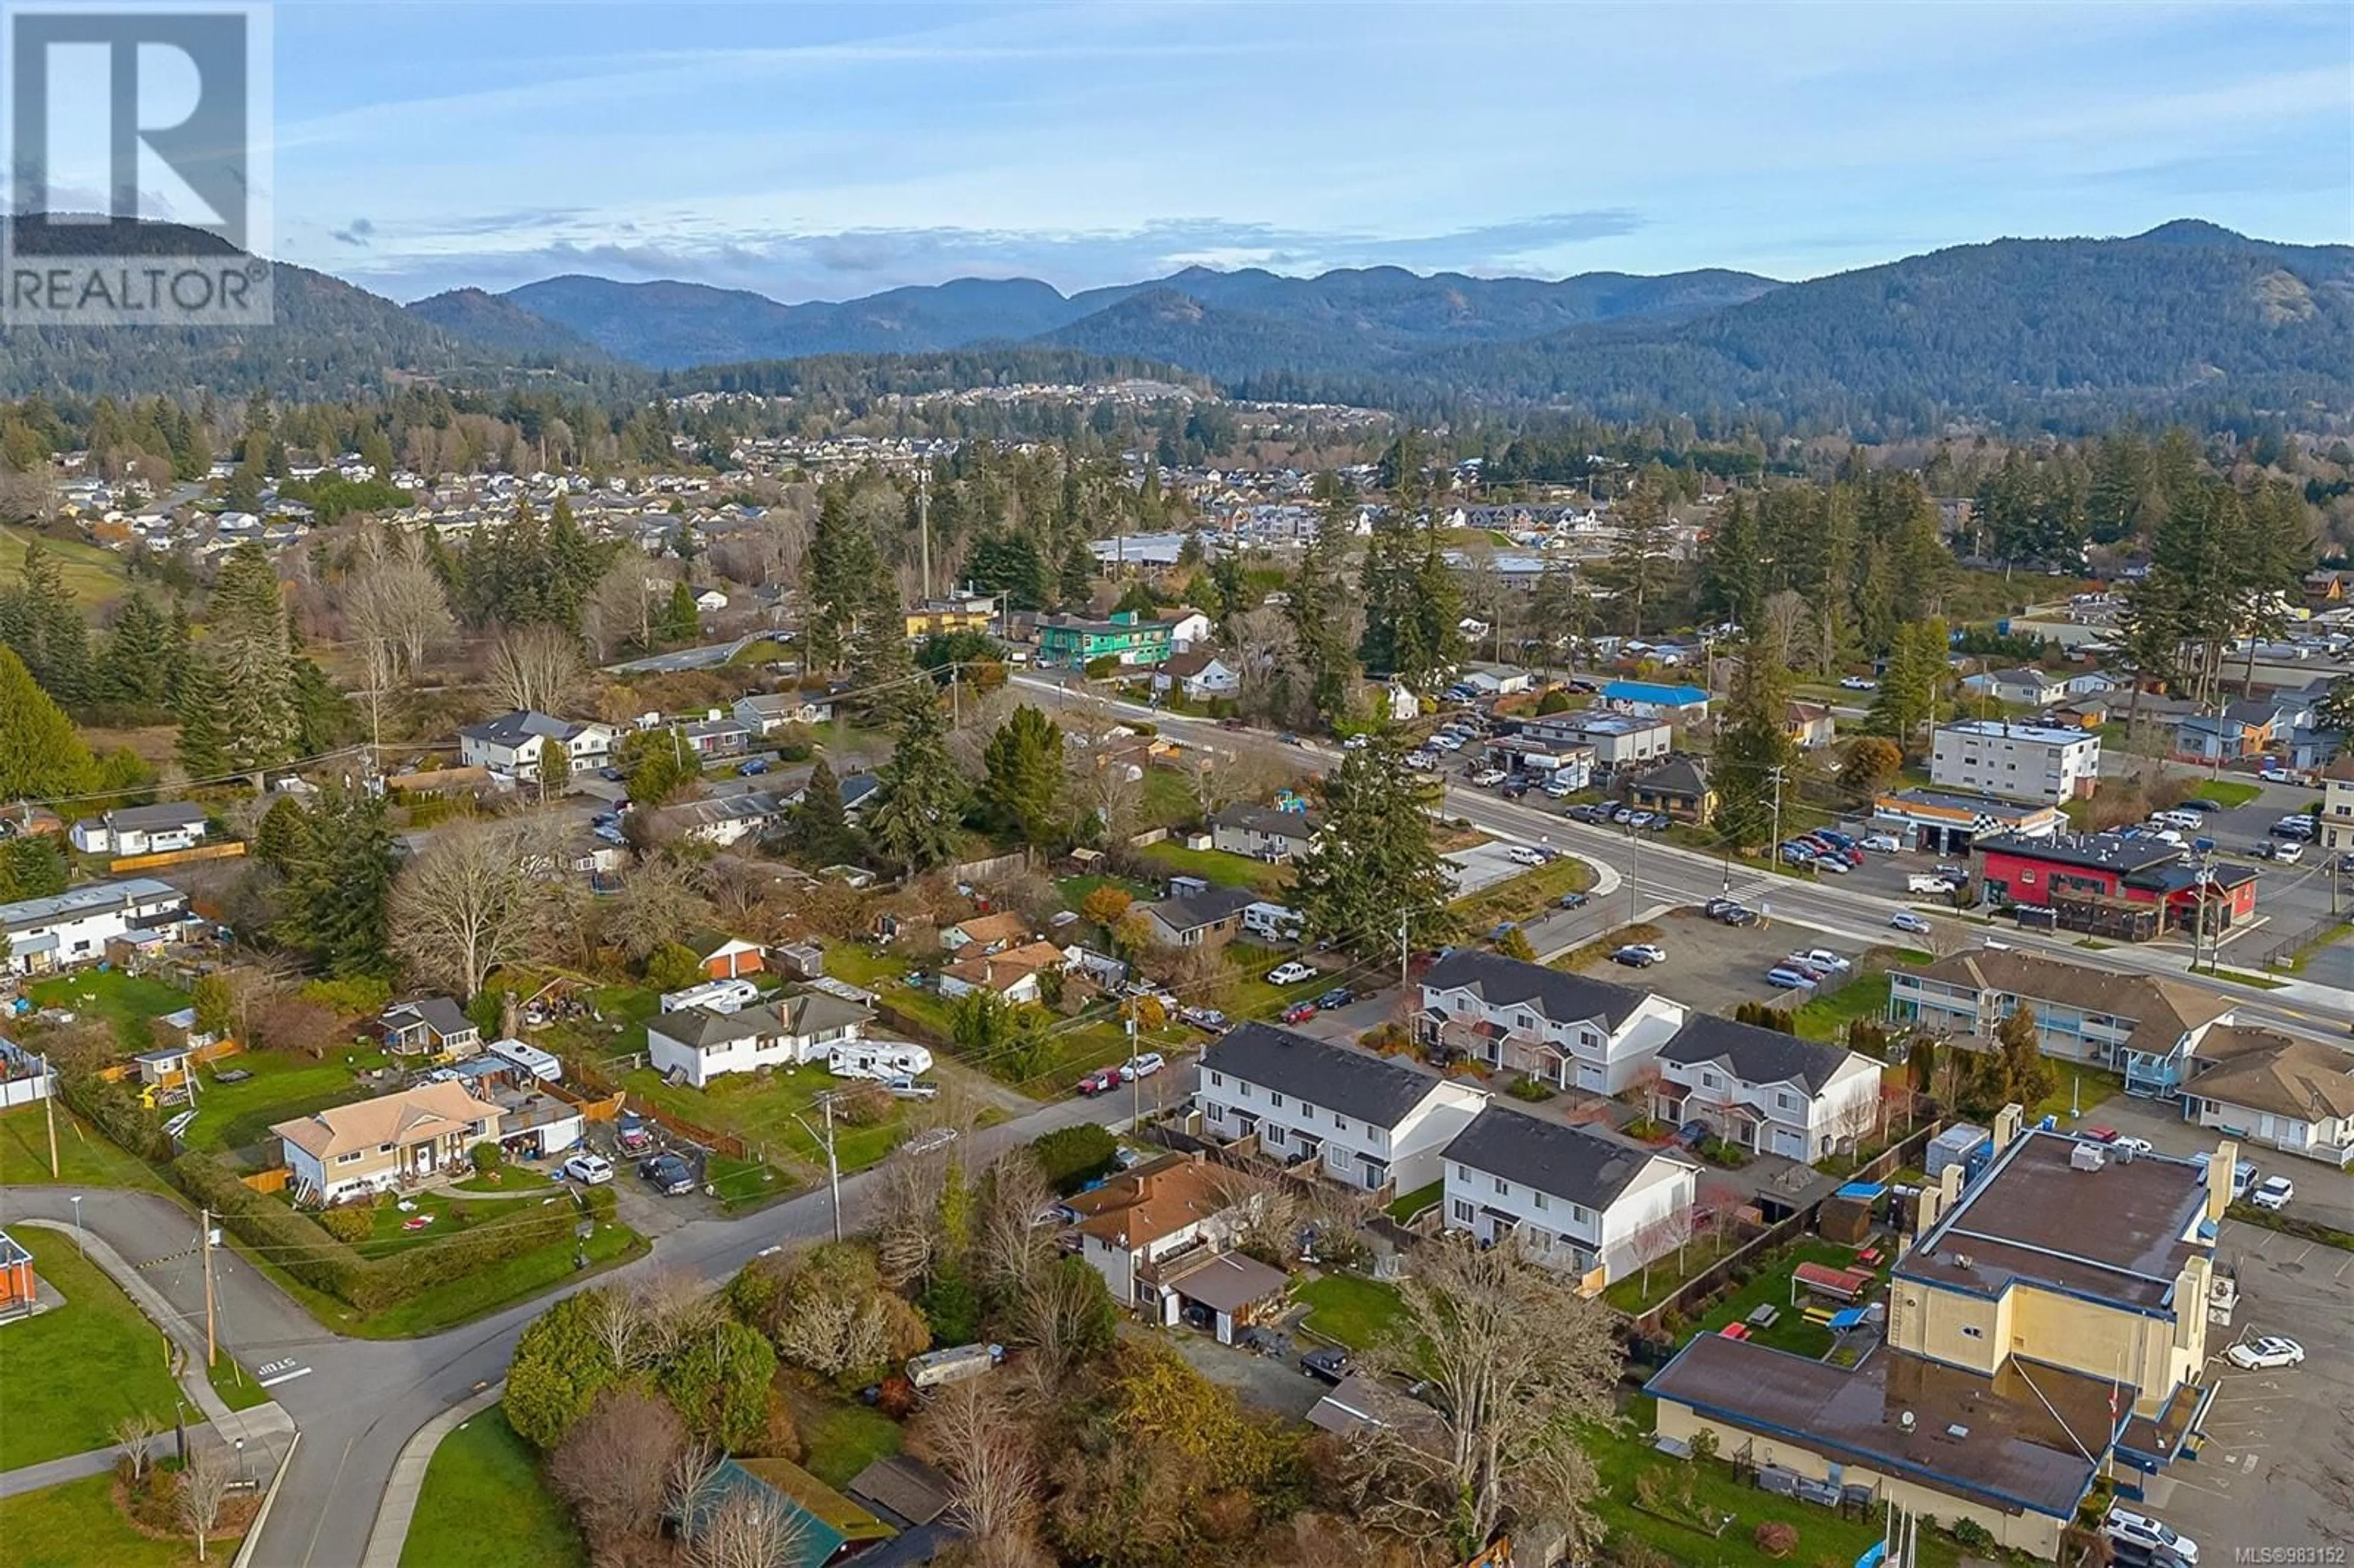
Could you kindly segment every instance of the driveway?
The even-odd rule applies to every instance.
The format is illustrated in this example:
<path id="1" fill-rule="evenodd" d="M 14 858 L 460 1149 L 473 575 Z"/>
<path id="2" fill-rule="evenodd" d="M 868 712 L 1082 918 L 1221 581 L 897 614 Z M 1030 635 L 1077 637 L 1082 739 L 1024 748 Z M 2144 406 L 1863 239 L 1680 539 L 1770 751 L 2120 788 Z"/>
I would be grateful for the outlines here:
<path id="1" fill-rule="evenodd" d="M 1245 1404 L 1296 1420 L 1303 1417 L 1321 1398 L 1327 1386 L 1301 1370 L 1295 1355 L 1282 1360 L 1217 1343 L 1213 1335 L 1182 1328 L 1161 1334 L 1124 1322 L 1121 1331 L 1170 1348 L 1210 1382 L 1233 1390 Z M 1302 1341 L 1297 1350 L 1309 1349 L 1315 1341 Z"/>
<path id="2" fill-rule="evenodd" d="M 1487 842 L 1447 853 L 1443 858 L 1449 868 L 1456 896 L 1462 897 L 1520 874 L 1531 868 L 1511 860 L 1508 844 Z"/>

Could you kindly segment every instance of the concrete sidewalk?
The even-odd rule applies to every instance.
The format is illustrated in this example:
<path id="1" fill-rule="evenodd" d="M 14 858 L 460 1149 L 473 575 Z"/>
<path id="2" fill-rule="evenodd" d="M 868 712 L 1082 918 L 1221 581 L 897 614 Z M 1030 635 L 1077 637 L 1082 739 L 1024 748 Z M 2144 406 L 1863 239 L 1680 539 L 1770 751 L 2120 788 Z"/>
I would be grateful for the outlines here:
<path id="1" fill-rule="evenodd" d="M 403 1446 L 386 1482 L 360 1568 L 398 1568 L 431 1457 L 440 1442 L 459 1425 L 501 1401 L 505 1381 L 501 1380 L 440 1414 L 419 1428 Z"/>

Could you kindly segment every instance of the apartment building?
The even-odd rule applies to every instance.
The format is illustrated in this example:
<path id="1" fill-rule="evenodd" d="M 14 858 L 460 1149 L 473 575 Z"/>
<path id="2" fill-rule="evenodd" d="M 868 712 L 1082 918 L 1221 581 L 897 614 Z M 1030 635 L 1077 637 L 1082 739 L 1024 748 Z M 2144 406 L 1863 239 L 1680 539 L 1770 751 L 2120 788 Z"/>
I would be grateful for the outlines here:
<path id="1" fill-rule="evenodd" d="M 1736 1146 L 1811 1163 L 1863 1143 L 1878 1125 L 1882 1080 L 1880 1063 L 1840 1047 L 1705 1014 L 1695 1014 L 1657 1054 L 1660 1079 L 1652 1095 L 1655 1118 L 1673 1125 L 1700 1120 L 1720 1139 Z"/>
<path id="2" fill-rule="evenodd" d="M 1416 1033 L 1426 1044 L 1456 1049 L 1499 1068 L 1520 1071 L 1560 1088 L 1612 1096 L 1626 1088 L 1688 1020 L 1683 1005 L 1642 990 L 1514 959 L 1491 951 L 1463 947 L 1437 961 L 1423 976 Z"/>
<path id="3" fill-rule="evenodd" d="M 1937 789 L 1978 791 L 2007 799 L 2054 803 L 2091 796 L 2098 780 L 2101 743 L 2098 735 L 2083 729 L 1975 719 L 1940 726 L 1935 732 L 1931 760 L 1930 781 Z"/>
<path id="4" fill-rule="evenodd" d="M 1537 1260 L 1573 1273 L 1596 1290 L 1689 1237 L 1698 1168 L 1686 1159 L 1630 1143 L 1612 1135 L 1491 1105 L 1450 1142 L 1444 1152 L 1443 1219 L 1447 1228 L 1469 1233 L 1484 1245 L 1513 1237 Z"/>
<path id="5" fill-rule="evenodd" d="M 1440 1180 L 1441 1150 L 1487 1106 L 1485 1092 L 1405 1065 L 1267 1024 L 1250 1022 L 1232 1031 L 1203 1054 L 1194 1103 L 1204 1136 L 1227 1142 L 1255 1137 L 1263 1153 L 1364 1192 L 1412 1191 Z"/>
<path id="6" fill-rule="evenodd" d="M 2203 1039 L 2234 1017 L 2232 999 L 2158 977 L 2095 969 L 2015 948 L 1988 948 L 1957 954 L 1925 966 L 1890 970 L 1889 1021 L 1946 1036 L 1968 1049 L 1985 1049 L 2004 1020 L 2023 1006 L 2034 1012 L 2041 1053 L 2051 1058 L 2098 1065 L 2123 1074 L 2129 1095 L 2168 1098 L 2180 1091 Z"/>
<path id="7" fill-rule="evenodd" d="M 2327 852 L 2354 852 L 2354 748 L 2341 753 L 2321 774 L 2325 795 L 2319 822 L 2321 847 Z"/>
<path id="8" fill-rule="evenodd" d="M 2348 1054 L 2333 1045 L 2247 1026 L 2226 1025 L 2209 1030 L 2197 1047 L 2189 1081 L 2181 1088 L 2183 1119 L 2243 1141 L 2344 1169 L 2354 1169 L 2354 1075 Z"/>

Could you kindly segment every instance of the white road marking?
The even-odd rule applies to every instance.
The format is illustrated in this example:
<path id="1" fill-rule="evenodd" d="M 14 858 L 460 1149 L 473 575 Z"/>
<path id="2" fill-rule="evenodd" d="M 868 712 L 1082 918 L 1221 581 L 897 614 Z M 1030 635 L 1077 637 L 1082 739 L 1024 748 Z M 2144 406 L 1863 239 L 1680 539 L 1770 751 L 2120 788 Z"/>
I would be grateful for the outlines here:
<path id="1" fill-rule="evenodd" d="M 310 1374 L 313 1369 L 303 1367 L 270 1378 L 258 1381 L 258 1387 L 270 1388 Z"/>

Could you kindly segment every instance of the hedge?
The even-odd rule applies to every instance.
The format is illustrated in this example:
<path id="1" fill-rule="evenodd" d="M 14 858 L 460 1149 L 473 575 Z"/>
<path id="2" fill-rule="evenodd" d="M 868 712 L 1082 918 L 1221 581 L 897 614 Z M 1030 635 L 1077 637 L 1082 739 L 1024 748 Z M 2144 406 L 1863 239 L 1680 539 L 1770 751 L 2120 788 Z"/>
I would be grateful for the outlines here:
<path id="1" fill-rule="evenodd" d="M 188 1196 L 212 1211 L 225 1227 L 305 1286 L 349 1302 L 356 1278 L 368 1266 L 353 1248 L 329 1235 L 322 1226 L 277 1199 L 265 1196 L 246 1186 L 225 1164 L 208 1154 L 191 1152 L 173 1160 L 166 1169 L 171 1180 Z"/>
<path id="2" fill-rule="evenodd" d="M 112 1142 L 150 1162 L 171 1159 L 172 1143 L 164 1130 L 163 1118 L 142 1102 L 136 1094 L 121 1082 L 110 1082 L 91 1075 L 57 1075 L 58 1093 L 69 1107 L 96 1127 Z"/>

